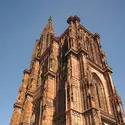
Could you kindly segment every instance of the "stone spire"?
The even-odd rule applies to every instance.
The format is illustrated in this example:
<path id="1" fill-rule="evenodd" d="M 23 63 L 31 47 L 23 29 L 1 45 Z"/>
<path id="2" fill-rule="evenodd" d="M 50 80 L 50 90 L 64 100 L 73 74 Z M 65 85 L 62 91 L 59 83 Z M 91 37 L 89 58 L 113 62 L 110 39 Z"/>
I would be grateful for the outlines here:
<path id="1" fill-rule="evenodd" d="M 55 35 L 54 29 L 52 23 L 52 18 L 51 15 L 48 19 L 48 22 L 46 26 L 43 30 L 41 34 L 41 38 L 42 36 L 45 37 L 46 37 L 46 34 L 50 33 L 54 35 Z"/>
<path id="2" fill-rule="evenodd" d="M 52 23 L 52 19 L 51 15 L 48 19 L 48 23 L 47 23 L 46 27 L 50 32 L 54 33 L 54 31 Z"/>

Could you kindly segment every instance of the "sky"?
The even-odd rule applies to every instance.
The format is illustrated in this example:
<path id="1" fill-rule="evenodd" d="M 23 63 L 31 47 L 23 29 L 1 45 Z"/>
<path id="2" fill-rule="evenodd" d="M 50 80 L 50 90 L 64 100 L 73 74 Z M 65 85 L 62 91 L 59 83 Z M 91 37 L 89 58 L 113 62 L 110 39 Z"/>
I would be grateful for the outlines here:
<path id="1" fill-rule="evenodd" d="M 21 83 L 23 76 L 23 70 L 29 68 L 29 66 L 36 39 L 39 39 L 41 33 L 43 29 L 46 25 L 49 16 L 52 16 L 54 31 L 55 29 L 56 36 L 59 36 L 68 26 L 66 21 L 69 16 L 74 16 L 75 15 L 79 16 L 81 20 L 81 24 L 93 33 L 97 32 L 101 37 L 101 44 L 103 49 L 106 53 L 109 66 L 113 68 L 113 80 L 118 92 L 122 99 L 125 107 L 125 0 L 0 0 L 0 125 L 9 125 L 11 117 L 13 110 L 13 105 L 15 102 L 18 94 L 18 90 L 21 85 Z"/>

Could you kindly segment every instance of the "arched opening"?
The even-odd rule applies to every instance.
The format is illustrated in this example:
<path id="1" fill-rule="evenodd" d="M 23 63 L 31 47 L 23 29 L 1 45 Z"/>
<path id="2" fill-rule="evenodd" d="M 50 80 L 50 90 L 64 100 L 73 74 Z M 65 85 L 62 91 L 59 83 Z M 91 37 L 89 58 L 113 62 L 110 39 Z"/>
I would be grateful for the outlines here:
<path id="1" fill-rule="evenodd" d="M 52 37 L 52 33 L 48 33 L 46 37 L 46 48 L 48 48 L 51 42 Z"/>
<path id="2" fill-rule="evenodd" d="M 64 80 L 68 79 L 67 78 L 67 68 L 68 60 L 66 54 L 68 50 L 68 40 L 66 38 L 62 47 L 61 57 L 63 70 L 62 75 Z"/>
<path id="3" fill-rule="evenodd" d="M 99 108 L 105 111 L 107 111 L 106 100 L 104 89 L 103 85 L 101 81 L 98 76 L 94 73 L 93 72 L 92 78 L 93 86 L 91 90 L 95 99 L 96 107 L 97 108 Z"/>
<path id="4" fill-rule="evenodd" d="M 65 54 L 68 50 L 68 40 L 66 39 L 65 38 L 64 43 L 62 47 L 62 53 Z"/>

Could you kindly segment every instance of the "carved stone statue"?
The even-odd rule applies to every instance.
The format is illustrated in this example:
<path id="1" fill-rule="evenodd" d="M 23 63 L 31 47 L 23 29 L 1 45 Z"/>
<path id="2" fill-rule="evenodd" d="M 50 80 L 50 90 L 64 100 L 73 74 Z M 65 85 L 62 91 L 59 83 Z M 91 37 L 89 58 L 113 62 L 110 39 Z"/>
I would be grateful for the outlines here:
<path id="1" fill-rule="evenodd" d="M 90 83 L 91 95 L 92 101 L 96 102 L 95 101 L 96 98 L 95 95 L 96 97 L 95 90 L 96 92 L 95 87 L 95 82 L 94 84 L 93 79 L 91 83 Z M 95 103 L 94 104 L 95 106 Z"/>
<path id="2" fill-rule="evenodd" d="M 85 50 L 87 50 L 87 33 L 85 31 L 83 39 L 84 45 Z"/>
<path id="3" fill-rule="evenodd" d="M 90 87 L 87 91 L 87 95 L 88 97 L 92 94 L 91 93 Z"/>
<path id="4" fill-rule="evenodd" d="M 103 48 L 100 48 L 100 50 L 102 57 L 102 62 L 105 64 L 103 65 L 107 65 L 106 53 L 101 49 Z"/>
<path id="5" fill-rule="evenodd" d="M 91 81 L 92 83 L 92 74 L 90 69 L 88 65 L 86 72 L 86 76 L 90 85 Z"/>
<path id="6" fill-rule="evenodd" d="M 49 60 L 50 65 L 50 69 L 56 72 L 56 71 L 58 67 L 58 62 L 57 58 L 52 55 Z"/>

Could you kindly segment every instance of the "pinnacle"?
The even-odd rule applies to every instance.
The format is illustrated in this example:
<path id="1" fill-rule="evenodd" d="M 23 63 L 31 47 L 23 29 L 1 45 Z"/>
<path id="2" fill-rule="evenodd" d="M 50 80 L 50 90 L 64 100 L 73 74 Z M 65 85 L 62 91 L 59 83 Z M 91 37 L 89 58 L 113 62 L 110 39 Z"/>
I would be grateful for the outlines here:
<path id="1" fill-rule="evenodd" d="M 52 18 L 51 15 L 48 19 L 48 24 L 46 26 L 47 29 L 54 31 L 53 28 L 52 22 Z"/>
<path id="2" fill-rule="evenodd" d="M 52 17 L 50 16 L 49 15 L 48 22 L 52 22 Z"/>

